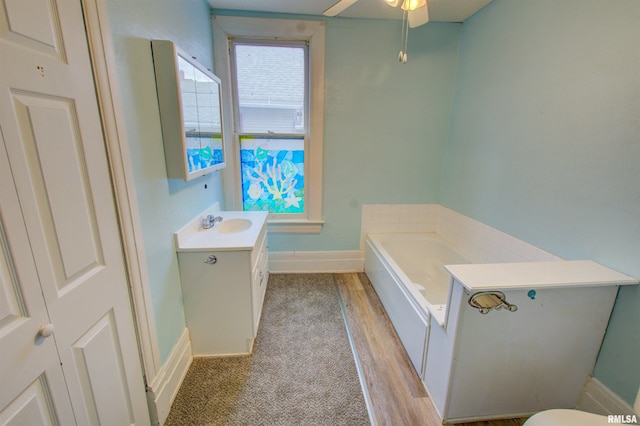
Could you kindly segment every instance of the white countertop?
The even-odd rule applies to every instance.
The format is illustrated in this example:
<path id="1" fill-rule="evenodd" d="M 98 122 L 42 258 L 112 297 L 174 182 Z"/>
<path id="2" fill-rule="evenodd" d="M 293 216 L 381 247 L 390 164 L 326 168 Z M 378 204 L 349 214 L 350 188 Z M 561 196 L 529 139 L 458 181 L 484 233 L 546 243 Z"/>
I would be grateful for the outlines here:
<path id="1" fill-rule="evenodd" d="M 629 285 L 638 284 L 638 279 L 620 273 L 590 260 L 580 260 L 576 261 L 560 261 L 538 262 L 508 263 L 445 265 L 445 267 L 455 279 L 470 291 L 527 288 L 557 288 L 614 285 Z"/>
<path id="2" fill-rule="evenodd" d="M 176 249 L 179 252 L 226 251 L 231 251 L 250 250 L 254 248 L 266 222 L 268 212 L 262 211 L 222 211 L 208 210 L 201 214 L 175 233 Z M 247 229 L 240 232 L 230 233 L 224 233 L 218 232 L 218 224 L 209 229 L 203 229 L 201 225 L 202 218 L 208 214 L 223 217 L 222 224 L 225 220 L 241 218 L 251 220 L 251 226 Z"/>

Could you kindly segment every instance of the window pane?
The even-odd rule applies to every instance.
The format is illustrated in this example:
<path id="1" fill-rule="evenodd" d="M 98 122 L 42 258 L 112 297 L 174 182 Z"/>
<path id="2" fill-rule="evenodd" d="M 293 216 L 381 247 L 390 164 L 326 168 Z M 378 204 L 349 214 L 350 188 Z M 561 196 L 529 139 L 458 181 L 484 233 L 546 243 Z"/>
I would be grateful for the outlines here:
<path id="1" fill-rule="evenodd" d="M 238 101 L 240 117 L 239 133 L 303 133 L 305 129 L 304 117 L 305 89 L 305 48 L 296 46 L 272 46 L 235 44 Z"/>
<path id="2" fill-rule="evenodd" d="M 274 213 L 295 214 L 304 213 L 304 137 L 285 138 L 279 137 L 275 138 L 242 136 L 240 140 L 243 210 L 266 210 Z"/>

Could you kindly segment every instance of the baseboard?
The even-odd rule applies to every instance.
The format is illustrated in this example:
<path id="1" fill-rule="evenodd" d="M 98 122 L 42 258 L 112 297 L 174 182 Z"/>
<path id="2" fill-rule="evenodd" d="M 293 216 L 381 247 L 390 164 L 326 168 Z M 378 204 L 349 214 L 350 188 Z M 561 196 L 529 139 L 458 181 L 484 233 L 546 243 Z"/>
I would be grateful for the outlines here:
<path id="1" fill-rule="evenodd" d="M 172 402 L 173 402 L 190 366 L 192 361 L 190 335 L 186 327 L 172 351 L 167 361 L 161 368 L 157 376 L 147 387 L 147 397 L 152 425 L 163 425 L 169 414 Z"/>
<path id="2" fill-rule="evenodd" d="M 317 273 L 321 272 L 330 273 L 363 272 L 364 253 L 358 249 L 352 251 L 319 251 L 297 252 L 269 252 L 269 271 L 273 273 Z"/>
<path id="3" fill-rule="evenodd" d="M 598 380 L 592 377 L 586 384 L 578 404 L 578 409 L 585 411 L 603 415 L 632 415 L 637 414 L 634 410 L 632 406 L 622 399 Z"/>

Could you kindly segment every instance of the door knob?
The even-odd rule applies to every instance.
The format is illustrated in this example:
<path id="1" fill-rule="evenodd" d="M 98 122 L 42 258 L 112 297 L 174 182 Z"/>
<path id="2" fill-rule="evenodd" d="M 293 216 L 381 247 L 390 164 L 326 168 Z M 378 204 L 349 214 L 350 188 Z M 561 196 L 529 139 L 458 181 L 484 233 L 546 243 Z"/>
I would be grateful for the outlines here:
<path id="1" fill-rule="evenodd" d="M 44 325 L 39 328 L 38 335 L 45 338 L 50 337 L 54 332 L 54 325 L 52 324 L 47 324 L 45 325 Z"/>

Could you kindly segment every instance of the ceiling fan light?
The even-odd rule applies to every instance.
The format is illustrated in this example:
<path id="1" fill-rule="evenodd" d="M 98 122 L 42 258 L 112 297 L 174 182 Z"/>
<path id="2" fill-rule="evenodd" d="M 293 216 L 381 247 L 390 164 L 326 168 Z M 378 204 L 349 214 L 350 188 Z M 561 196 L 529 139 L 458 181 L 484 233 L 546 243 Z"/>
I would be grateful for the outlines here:
<path id="1" fill-rule="evenodd" d="M 411 11 L 423 6 L 427 4 L 427 0 L 404 0 L 401 6 L 402 9 L 405 10 Z"/>
<path id="2" fill-rule="evenodd" d="M 385 1 L 388 5 L 392 7 L 396 7 L 398 5 L 399 1 L 400 0 L 385 0 Z"/>

